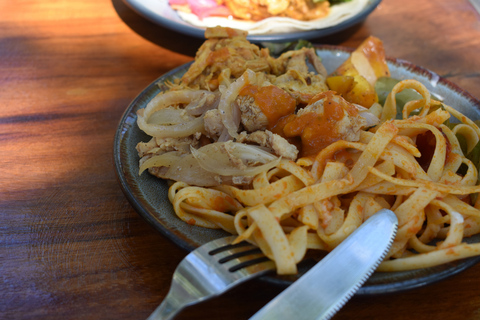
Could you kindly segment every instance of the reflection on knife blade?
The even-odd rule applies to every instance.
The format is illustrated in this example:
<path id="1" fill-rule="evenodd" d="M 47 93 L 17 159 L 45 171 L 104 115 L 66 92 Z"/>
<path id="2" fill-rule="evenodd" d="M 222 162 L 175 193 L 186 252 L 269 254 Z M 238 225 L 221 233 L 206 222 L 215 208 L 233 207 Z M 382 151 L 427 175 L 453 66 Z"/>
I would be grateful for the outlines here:
<path id="1" fill-rule="evenodd" d="M 250 320 L 270 319 L 274 320 L 291 319 L 330 319 L 353 295 L 370 276 L 388 252 L 395 237 L 398 225 L 397 217 L 392 211 L 383 209 L 370 218 L 337 247 L 298 280 L 285 290 L 253 316 Z"/>

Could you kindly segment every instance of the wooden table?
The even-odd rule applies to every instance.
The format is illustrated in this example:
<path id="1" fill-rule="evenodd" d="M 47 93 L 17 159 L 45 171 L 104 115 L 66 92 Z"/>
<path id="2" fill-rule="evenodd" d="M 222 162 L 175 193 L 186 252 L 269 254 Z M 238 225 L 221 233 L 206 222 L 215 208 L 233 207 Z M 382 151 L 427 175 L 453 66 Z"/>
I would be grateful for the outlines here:
<path id="1" fill-rule="evenodd" d="M 186 253 L 146 223 L 133 209 L 120 189 L 113 167 L 113 139 L 120 117 L 132 99 L 145 87 L 160 75 L 191 60 L 202 40 L 188 37 L 150 23 L 132 11 L 122 1 L 76 0 L 38 1 L 0 1 L 0 218 L 0 319 L 145 319 L 166 295 L 174 269 Z M 388 55 L 406 60 L 434 71 L 480 98 L 480 17 L 468 0 L 385 0 L 364 23 L 336 35 L 312 41 L 354 47 L 371 34 L 382 39 Z M 356 296 L 336 315 L 334 319 L 480 319 L 480 264 L 444 281 L 407 292 L 368 298 Z M 218 298 L 186 310 L 177 319 L 247 319 L 278 293 L 281 289 L 254 280 Z"/>

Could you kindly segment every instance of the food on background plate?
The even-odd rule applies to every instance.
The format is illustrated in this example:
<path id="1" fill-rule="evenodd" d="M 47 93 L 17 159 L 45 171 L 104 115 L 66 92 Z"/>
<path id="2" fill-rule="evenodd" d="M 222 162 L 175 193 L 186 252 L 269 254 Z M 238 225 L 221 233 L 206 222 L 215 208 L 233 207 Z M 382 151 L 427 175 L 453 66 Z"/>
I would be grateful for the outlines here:
<path id="1" fill-rule="evenodd" d="M 237 28 L 247 31 L 251 34 L 261 34 L 291 32 L 302 30 L 310 30 L 330 27 L 356 15 L 368 4 L 368 0 L 282 0 L 278 1 L 268 0 L 168 0 L 169 5 L 176 11 L 181 19 L 195 26 L 205 28 L 219 26 Z"/>
<path id="2" fill-rule="evenodd" d="M 201 19 L 210 16 L 231 16 L 238 19 L 257 21 L 272 17 L 288 17 L 299 20 L 311 20 L 324 17 L 329 14 L 330 2 L 325 0 L 316 1 L 314 0 L 296 0 L 292 1 L 288 0 L 217 0 L 169 0 L 170 6 L 174 9 L 194 14 Z M 341 0 L 336 3 L 352 1 L 355 0 Z"/>
<path id="3" fill-rule="evenodd" d="M 272 57 L 267 48 L 260 48 L 246 41 L 247 32 L 225 28 L 206 29 L 206 41 L 199 49 L 193 63 L 181 78 L 151 100 L 145 108 L 138 111 L 137 123 L 142 130 L 152 137 L 150 141 L 138 143 L 140 174 L 145 170 L 159 178 L 173 180 L 168 195 L 177 216 L 187 223 L 206 228 L 219 228 L 238 236 L 237 241 L 246 240 L 255 244 L 277 265 L 277 274 L 296 274 L 298 264 L 307 255 L 331 251 L 376 211 L 385 208 L 394 211 L 400 221 L 397 236 L 379 271 L 398 271 L 428 267 L 480 254 L 480 244 L 466 244 L 465 238 L 480 233 L 480 207 L 478 179 L 478 161 L 472 161 L 480 151 L 480 129 L 475 123 L 451 107 L 433 98 L 423 84 L 411 79 L 399 81 L 391 79 L 381 40 L 368 37 L 336 71 L 329 76 L 314 49 L 306 47 Z M 402 92 L 413 92 L 413 98 L 400 107 L 395 96 Z M 374 88 L 386 83 L 393 86 L 386 97 L 379 96 Z"/>

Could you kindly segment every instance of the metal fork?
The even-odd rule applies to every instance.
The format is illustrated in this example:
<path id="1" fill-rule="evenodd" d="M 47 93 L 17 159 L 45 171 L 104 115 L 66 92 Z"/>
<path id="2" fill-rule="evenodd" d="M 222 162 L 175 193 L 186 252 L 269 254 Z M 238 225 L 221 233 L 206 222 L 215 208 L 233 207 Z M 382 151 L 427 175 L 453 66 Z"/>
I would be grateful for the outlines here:
<path id="1" fill-rule="evenodd" d="M 264 256 L 258 248 L 246 242 L 242 242 L 235 245 L 230 244 L 236 237 L 232 236 L 212 241 L 196 249 L 186 256 L 176 268 L 170 289 L 166 297 L 160 305 L 150 316 L 147 320 L 162 320 L 171 319 L 179 312 L 186 307 L 219 295 L 239 284 L 251 279 L 265 274 L 275 269 L 275 263 Z"/>

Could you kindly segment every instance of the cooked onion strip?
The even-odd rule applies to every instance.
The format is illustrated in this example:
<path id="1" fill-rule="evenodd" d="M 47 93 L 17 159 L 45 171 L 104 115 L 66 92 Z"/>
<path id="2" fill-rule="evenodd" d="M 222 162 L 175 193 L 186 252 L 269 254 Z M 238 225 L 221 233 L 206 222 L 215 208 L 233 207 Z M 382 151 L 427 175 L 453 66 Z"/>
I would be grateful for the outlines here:
<path id="1" fill-rule="evenodd" d="M 159 94 L 150 101 L 144 109 L 140 109 L 137 113 L 137 123 L 140 129 L 146 133 L 154 137 L 164 138 L 171 137 L 175 138 L 188 136 L 197 132 L 204 132 L 203 124 L 203 118 L 199 117 L 194 119 L 171 125 L 151 123 L 150 118 L 158 111 L 171 106 L 176 106 L 182 104 L 187 104 L 197 99 L 200 99 L 206 95 L 213 95 L 213 93 L 203 90 L 182 90 L 178 91 L 171 91 Z"/>
<path id="2" fill-rule="evenodd" d="M 199 117 L 189 121 L 173 125 L 166 125 L 148 124 L 144 118 L 139 115 L 138 120 L 138 124 L 141 129 L 146 133 L 154 137 L 163 138 L 174 138 L 185 137 L 193 134 L 197 132 L 204 132 L 204 125 L 203 118 Z"/>
<path id="3" fill-rule="evenodd" d="M 139 175 L 143 173 L 143 171 L 144 171 L 150 168 L 157 167 L 170 167 L 175 164 L 179 162 L 180 156 L 178 152 L 170 152 L 155 156 L 154 156 L 148 159 L 142 163 L 139 169 Z"/>
<path id="4" fill-rule="evenodd" d="M 362 106 L 355 104 L 355 106 L 358 110 L 359 111 L 359 115 L 365 119 L 366 121 L 366 127 L 372 127 L 378 124 L 380 121 L 379 117 L 377 116 L 368 109 Z"/>
<path id="5" fill-rule="evenodd" d="M 234 82 L 230 84 L 227 88 L 223 89 L 223 90 L 219 104 L 218 109 L 220 112 L 222 117 L 222 121 L 224 125 L 227 129 L 230 136 L 234 138 L 238 136 L 238 132 L 240 121 L 240 112 L 237 105 L 234 102 L 243 87 L 248 84 L 255 82 L 255 73 L 251 70 L 246 70 L 244 74 Z"/>
<path id="6" fill-rule="evenodd" d="M 254 176 L 260 173 L 268 170 L 274 167 L 279 163 L 280 159 L 273 155 L 256 146 L 233 142 L 229 142 L 209 144 L 199 149 L 191 148 L 192 154 L 202 168 L 210 172 L 225 176 Z M 247 165 L 250 163 L 256 164 L 261 163 L 264 165 Z M 231 159 L 237 159 L 242 162 L 234 161 Z"/>
<path id="7" fill-rule="evenodd" d="M 165 125 L 173 125 L 182 123 L 193 119 L 193 117 L 186 116 L 184 115 L 185 111 L 181 109 L 171 108 L 166 108 L 156 111 L 148 120 L 148 124 Z"/>

